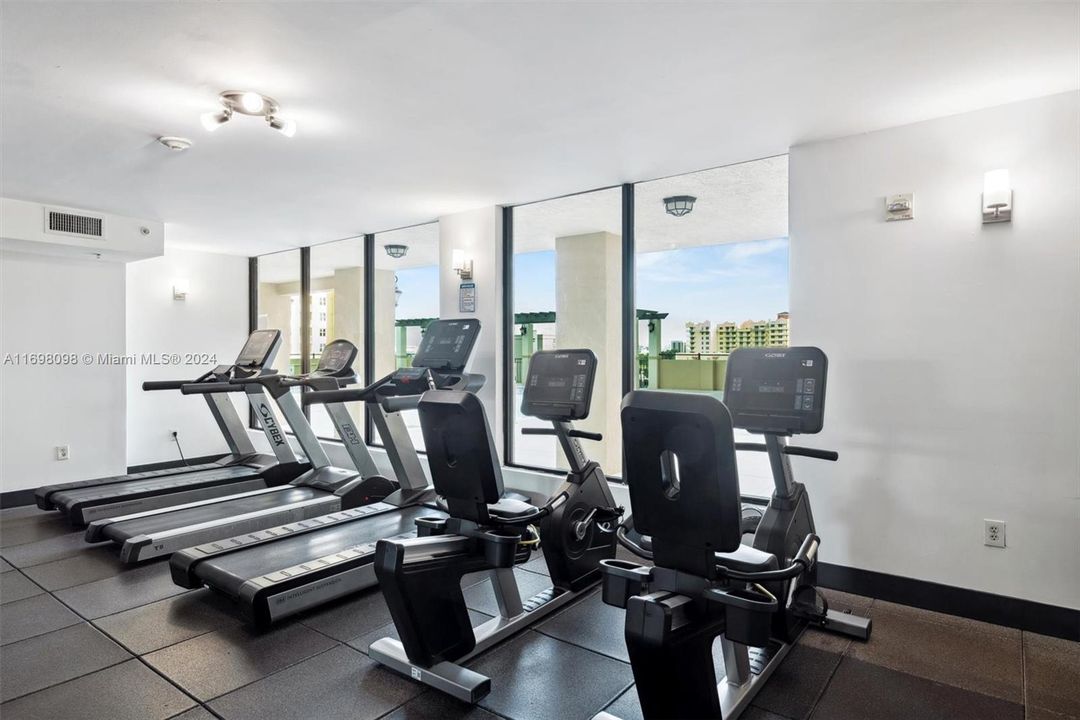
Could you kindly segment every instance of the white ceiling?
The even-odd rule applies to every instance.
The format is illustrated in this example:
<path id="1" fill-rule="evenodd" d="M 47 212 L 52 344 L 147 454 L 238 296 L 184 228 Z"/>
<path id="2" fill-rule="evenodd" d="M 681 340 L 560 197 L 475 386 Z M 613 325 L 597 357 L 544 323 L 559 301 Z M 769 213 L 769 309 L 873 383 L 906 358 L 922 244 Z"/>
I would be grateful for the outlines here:
<path id="1" fill-rule="evenodd" d="M 333 240 L 434 219 L 441 214 L 487 205 L 519 203 L 627 181 L 642 180 L 783 153 L 794 143 L 873 130 L 1080 87 L 1080 4 L 1065 3 L 895 2 L 295 3 L 5 2 L 0 39 L 1 192 L 7 196 L 165 220 L 169 245 L 248 254 Z M 243 116 L 210 134 L 200 128 L 198 115 L 214 108 L 217 91 L 250 88 L 275 97 L 300 128 L 290 140 Z M 153 141 L 161 134 L 188 136 L 196 145 L 186 153 L 170 153 Z"/>

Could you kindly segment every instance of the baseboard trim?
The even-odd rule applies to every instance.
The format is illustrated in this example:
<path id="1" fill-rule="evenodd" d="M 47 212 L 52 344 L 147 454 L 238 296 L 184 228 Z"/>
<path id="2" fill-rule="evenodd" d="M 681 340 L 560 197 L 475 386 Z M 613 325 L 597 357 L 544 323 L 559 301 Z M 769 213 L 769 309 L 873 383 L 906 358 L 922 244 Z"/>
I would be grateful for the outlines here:
<path id="1" fill-rule="evenodd" d="M 0 493 L 0 509 L 5 509 L 35 504 L 35 489 L 24 489 L 22 490 L 9 491 Z"/>
<path id="2" fill-rule="evenodd" d="M 144 472 L 162 469 L 176 468 L 188 465 L 194 465 L 212 462 L 222 457 L 222 453 L 204 456 L 187 458 L 186 461 L 176 460 L 167 461 L 127 466 L 127 473 L 133 473 Z"/>
<path id="3" fill-rule="evenodd" d="M 818 572 L 818 581 L 821 586 L 842 591 L 929 610 L 1080 642 L 1080 610 L 1061 607 L 916 579 L 820 562 Z"/>

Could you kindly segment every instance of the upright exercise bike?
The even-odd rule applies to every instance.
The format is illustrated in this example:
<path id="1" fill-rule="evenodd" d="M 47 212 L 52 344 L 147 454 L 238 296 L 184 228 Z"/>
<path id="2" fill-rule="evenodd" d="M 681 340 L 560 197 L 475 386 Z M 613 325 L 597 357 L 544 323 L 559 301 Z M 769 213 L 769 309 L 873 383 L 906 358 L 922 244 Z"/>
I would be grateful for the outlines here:
<path id="1" fill-rule="evenodd" d="M 816 588 L 818 540 L 805 486 L 794 481 L 788 458 L 793 455 L 836 461 L 835 452 L 786 445 L 787 436 L 822 430 L 827 366 L 826 355 L 816 347 L 740 349 L 729 355 L 724 403 L 705 395 L 634 391 L 624 399 L 621 416 L 633 521 L 620 527 L 619 540 L 636 554 L 655 563 L 652 567 L 621 560 L 603 560 L 603 602 L 626 609 L 625 635 L 643 715 L 646 719 L 732 719 L 745 709 L 808 625 L 867 640 L 871 630 L 870 619 L 832 611 Z M 768 452 L 776 487 L 754 533 L 752 545 L 743 545 L 736 450 Z M 716 637 L 721 639 L 724 679 L 717 684 L 712 648 Z M 763 435 L 765 443 L 734 443 L 734 427 Z"/>
<path id="2" fill-rule="evenodd" d="M 522 413 L 552 422 L 552 428 L 529 428 L 529 434 L 555 435 L 571 467 L 565 481 L 543 507 L 504 497 L 501 469 L 483 407 L 474 394 L 455 392 L 428 392 L 418 406 L 435 491 L 445 500 L 449 518 L 417 518 L 418 538 L 378 541 L 374 568 L 401 640 L 384 638 L 370 645 L 369 656 L 380 663 L 464 701 L 477 702 L 490 691 L 490 679 L 461 665 L 472 657 L 572 601 L 600 581 L 599 561 L 614 556 L 617 521 L 622 511 L 615 504 L 602 469 L 584 454 L 578 439 L 601 439 L 601 435 L 575 430 L 571 422 L 588 416 L 597 359 L 590 350 L 537 352 L 531 359 L 522 405 Z M 460 584 L 464 574 L 490 570 L 500 615 L 473 628 Z M 532 525 L 539 522 L 538 536 L 553 585 L 527 600 L 521 599 L 512 567 L 527 560 L 537 538 Z"/>

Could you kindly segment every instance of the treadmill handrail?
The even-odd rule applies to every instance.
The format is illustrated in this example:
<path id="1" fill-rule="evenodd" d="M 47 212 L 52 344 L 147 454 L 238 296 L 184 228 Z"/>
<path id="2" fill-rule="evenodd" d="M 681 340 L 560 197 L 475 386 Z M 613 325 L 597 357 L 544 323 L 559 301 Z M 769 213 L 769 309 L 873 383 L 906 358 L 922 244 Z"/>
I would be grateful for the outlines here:
<path id="1" fill-rule="evenodd" d="M 241 392 L 245 389 L 242 385 L 231 382 L 225 382 L 219 381 L 217 382 L 185 383 L 180 388 L 181 393 L 185 395 L 196 394 L 203 394 L 229 392 Z"/>
<path id="2" fill-rule="evenodd" d="M 170 390 L 180 390 L 185 384 L 202 383 L 214 376 L 212 370 L 199 376 L 194 379 L 155 381 L 144 381 L 142 384 L 142 390 L 147 391 Z"/>

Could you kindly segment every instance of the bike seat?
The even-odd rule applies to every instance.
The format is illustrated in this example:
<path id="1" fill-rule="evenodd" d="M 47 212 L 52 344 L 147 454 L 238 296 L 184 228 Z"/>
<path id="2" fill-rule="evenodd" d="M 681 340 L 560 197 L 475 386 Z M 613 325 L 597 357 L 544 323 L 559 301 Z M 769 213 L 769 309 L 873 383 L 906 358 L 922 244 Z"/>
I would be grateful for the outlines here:
<path id="1" fill-rule="evenodd" d="M 513 498 L 503 497 L 496 503 L 487 505 L 488 512 L 491 517 L 504 520 L 513 520 L 536 512 L 536 506 L 530 504 Z"/>
<path id="2" fill-rule="evenodd" d="M 737 550 L 730 552 L 720 552 L 714 553 L 717 564 L 729 569 L 742 572 L 757 572 L 778 569 L 778 562 L 776 556 L 770 553 L 758 550 L 748 545 L 740 545 Z"/>

